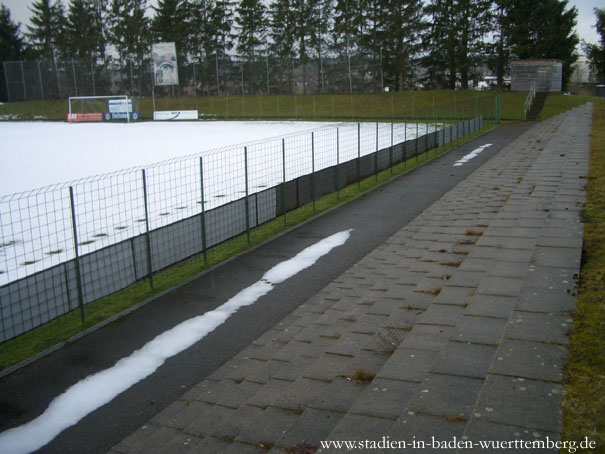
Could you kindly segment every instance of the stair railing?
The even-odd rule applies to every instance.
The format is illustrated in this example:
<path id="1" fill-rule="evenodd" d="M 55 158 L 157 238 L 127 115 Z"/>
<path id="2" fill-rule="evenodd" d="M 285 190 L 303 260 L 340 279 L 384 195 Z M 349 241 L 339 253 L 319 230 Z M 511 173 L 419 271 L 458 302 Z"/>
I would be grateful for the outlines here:
<path id="1" fill-rule="evenodd" d="M 531 81 L 530 84 L 530 90 L 526 99 L 524 106 L 524 119 L 527 120 L 527 116 L 528 112 L 531 108 L 534 99 L 536 94 L 536 81 Z"/>

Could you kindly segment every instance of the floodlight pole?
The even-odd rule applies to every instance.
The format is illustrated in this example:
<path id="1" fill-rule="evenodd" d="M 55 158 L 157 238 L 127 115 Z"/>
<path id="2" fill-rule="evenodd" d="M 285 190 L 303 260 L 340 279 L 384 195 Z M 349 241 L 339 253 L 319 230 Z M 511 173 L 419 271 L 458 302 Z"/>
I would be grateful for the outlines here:
<path id="1" fill-rule="evenodd" d="M 155 84 L 155 79 L 153 71 L 153 59 L 150 64 L 151 81 L 152 85 L 152 99 L 153 115 L 155 115 L 155 88 L 154 90 Z"/>

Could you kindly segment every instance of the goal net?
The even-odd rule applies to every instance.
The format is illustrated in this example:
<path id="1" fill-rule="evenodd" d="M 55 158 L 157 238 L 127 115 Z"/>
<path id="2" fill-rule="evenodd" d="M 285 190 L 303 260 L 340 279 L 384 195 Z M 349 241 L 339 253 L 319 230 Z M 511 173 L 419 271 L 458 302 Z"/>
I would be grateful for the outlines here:
<path id="1" fill-rule="evenodd" d="M 69 122 L 85 122 L 108 121 L 124 121 L 128 122 L 141 119 L 138 107 L 138 99 L 134 100 L 127 95 L 117 95 L 115 96 L 87 96 L 69 97 L 67 120 Z"/>

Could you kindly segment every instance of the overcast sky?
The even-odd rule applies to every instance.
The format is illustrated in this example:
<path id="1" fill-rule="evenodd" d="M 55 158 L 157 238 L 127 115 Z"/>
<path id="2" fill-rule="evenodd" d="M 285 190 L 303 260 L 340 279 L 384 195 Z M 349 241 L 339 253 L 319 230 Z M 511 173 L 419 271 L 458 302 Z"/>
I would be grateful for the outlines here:
<path id="1" fill-rule="evenodd" d="M 597 44 L 599 41 L 599 37 L 594 27 L 596 19 L 593 10 L 594 7 L 605 8 L 605 0 L 569 0 L 569 5 L 578 7 L 578 18 L 577 31 L 580 38 L 590 43 Z M 21 31 L 26 32 L 26 27 L 29 23 L 29 18 L 31 14 L 28 7 L 33 1 L 27 0 L 0 0 L 0 3 L 4 4 L 10 10 L 13 21 L 22 23 Z M 156 1 L 152 0 L 147 3 L 155 5 Z M 69 0 L 63 0 L 63 4 L 67 4 Z"/>

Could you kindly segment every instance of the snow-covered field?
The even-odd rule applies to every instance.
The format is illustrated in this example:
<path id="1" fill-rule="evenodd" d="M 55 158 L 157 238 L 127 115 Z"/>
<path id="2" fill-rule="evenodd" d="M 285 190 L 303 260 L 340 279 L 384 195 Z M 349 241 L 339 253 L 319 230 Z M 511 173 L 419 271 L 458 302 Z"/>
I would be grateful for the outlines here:
<path id="1" fill-rule="evenodd" d="M 426 125 L 379 123 L 357 123 L 268 122 L 104 123 L 77 124 L 32 122 L 0 122 L 1 149 L 0 156 L 0 199 L 0 285 L 26 276 L 74 257 L 74 246 L 70 189 L 73 193 L 80 255 L 145 232 L 146 207 L 150 229 L 154 229 L 200 213 L 201 209 L 202 166 L 203 172 L 204 206 L 207 210 L 275 185 L 324 168 L 356 158 L 425 133 Z M 147 196 L 147 208 L 144 201 L 143 169 Z"/>

